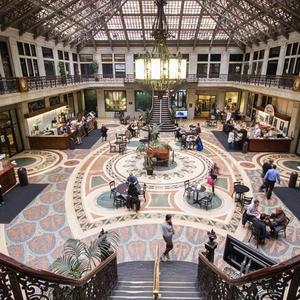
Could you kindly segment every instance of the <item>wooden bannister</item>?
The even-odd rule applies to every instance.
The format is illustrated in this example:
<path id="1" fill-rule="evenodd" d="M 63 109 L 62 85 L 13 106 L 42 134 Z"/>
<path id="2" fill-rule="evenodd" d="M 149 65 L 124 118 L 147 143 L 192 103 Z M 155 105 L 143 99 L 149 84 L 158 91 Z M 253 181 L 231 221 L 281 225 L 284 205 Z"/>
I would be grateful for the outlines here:
<path id="1" fill-rule="evenodd" d="M 298 255 L 281 263 L 252 272 L 238 278 L 233 279 L 219 269 L 204 256 L 203 254 L 199 253 L 198 278 L 198 283 L 201 290 L 204 294 L 209 295 L 209 299 L 237 300 L 248 299 L 266 299 L 264 298 L 256 298 L 262 294 L 269 299 L 300 299 L 300 255 Z M 287 298 L 283 298 L 287 295 Z"/>
<path id="2" fill-rule="evenodd" d="M 153 297 L 155 300 L 159 298 L 160 286 L 159 280 L 160 272 L 160 256 L 159 245 L 157 245 L 156 250 L 156 254 L 154 264 L 153 282 Z"/>

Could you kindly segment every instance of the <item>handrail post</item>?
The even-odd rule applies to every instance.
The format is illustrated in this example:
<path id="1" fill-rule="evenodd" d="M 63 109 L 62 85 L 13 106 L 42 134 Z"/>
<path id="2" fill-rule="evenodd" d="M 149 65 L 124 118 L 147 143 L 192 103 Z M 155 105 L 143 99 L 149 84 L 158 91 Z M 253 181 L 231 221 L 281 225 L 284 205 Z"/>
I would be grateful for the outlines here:
<path id="1" fill-rule="evenodd" d="M 160 290 L 159 285 L 160 265 L 159 245 L 157 245 L 156 250 L 156 254 L 154 264 L 153 282 L 153 297 L 155 300 L 159 299 L 159 294 Z"/>
<path id="2" fill-rule="evenodd" d="M 213 229 L 209 232 L 207 232 L 207 233 L 209 240 L 205 245 L 205 247 L 206 251 L 202 253 L 206 256 L 206 258 L 212 263 L 214 263 L 214 256 L 215 248 L 216 250 L 218 243 L 214 241 L 217 237 Z"/>

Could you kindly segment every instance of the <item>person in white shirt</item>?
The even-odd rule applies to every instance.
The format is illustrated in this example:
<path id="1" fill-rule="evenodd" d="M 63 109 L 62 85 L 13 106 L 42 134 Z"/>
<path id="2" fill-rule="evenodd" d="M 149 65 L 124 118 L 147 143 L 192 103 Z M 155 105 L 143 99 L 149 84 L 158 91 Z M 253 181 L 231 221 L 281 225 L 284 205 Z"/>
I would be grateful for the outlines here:
<path id="1" fill-rule="evenodd" d="M 254 138 L 260 138 L 262 135 L 261 130 L 258 124 L 257 126 L 256 124 L 254 134 Z"/>
<path id="2" fill-rule="evenodd" d="M 228 144 L 229 148 L 233 148 L 234 144 L 235 136 L 233 130 L 231 130 L 228 135 Z"/>

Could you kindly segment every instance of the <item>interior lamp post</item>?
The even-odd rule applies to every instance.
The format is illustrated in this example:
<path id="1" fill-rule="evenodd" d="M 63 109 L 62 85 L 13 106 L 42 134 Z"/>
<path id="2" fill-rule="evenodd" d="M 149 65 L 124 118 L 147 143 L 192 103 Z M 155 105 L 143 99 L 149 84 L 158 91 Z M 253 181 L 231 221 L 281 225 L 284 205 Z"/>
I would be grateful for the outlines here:
<path id="1" fill-rule="evenodd" d="M 186 79 L 187 65 L 187 60 L 183 58 L 180 53 L 176 55 L 170 54 L 166 42 L 170 35 L 166 18 L 164 11 L 164 7 L 168 2 L 164 0 L 156 0 L 155 3 L 157 7 L 157 14 L 154 21 L 152 31 L 152 35 L 155 41 L 155 45 L 151 53 L 147 52 L 135 60 L 135 77 L 136 81 L 147 85 L 150 85 L 153 91 L 165 92 L 171 88 L 181 83 Z"/>

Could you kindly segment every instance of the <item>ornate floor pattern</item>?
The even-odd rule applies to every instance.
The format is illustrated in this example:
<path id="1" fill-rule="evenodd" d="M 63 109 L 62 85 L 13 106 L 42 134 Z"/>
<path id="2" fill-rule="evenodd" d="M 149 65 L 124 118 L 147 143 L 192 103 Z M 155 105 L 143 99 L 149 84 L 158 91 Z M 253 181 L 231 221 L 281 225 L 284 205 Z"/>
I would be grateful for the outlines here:
<path id="1" fill-rule="evenodd" d="M 290 172 L 297 171 L 300 164 L 299 157 L 289 154 L 249 153 L 245 154 L 237 152 L 227 153 L 208 128 L 203 128 L 204 151 L 181 150 L 172 133 L 161 133 L 161 138 L 171 146 L 175 153 L 175 160 L 166 167 L 156 168 L 152 177 L 146 174 L 143 164 L 143 155 L 136 151 L 139 138 L 131 140 L 125 154 L 109 153 L 109 143 L 98 140 L 91 149 L 80 149 L 64 151 L 45 150 L 41 151 L 25 151 L 13 157 L 18 167 L 23 166 L 27 169 L 31 182 L 48 184 L 47 188 L 11 223 L 2 227 L 1 250 L 18 260 L 35 267 L 47 269 L 49 265 L 61 252 L 64 241 L 71 237 L 89 240 L 93 239 L 102 228 L 116 230 L 120 236 L 119 261 L 144 260 L 152 259 L 155 246 L 159 242 L 163 248 L 160 227 L 166 213 L 172 213 L 176 227 L 175 246 L 172 257 L 179 260 L 196 261 L 198 251 L 202 250 L 207 238 L 207 231 L 214 228 L 218 235 L 217 264 L 222 265 L 222 256 L 226 234 L 230 234 L 248 243 L 250 233 L 248 229 L 241 226 L 241 208 L 232 200 L 233 181 L 242 180 L 250 189 L 249 196 L 253 196 L 261 201 L 263 211 L 269 213 L 282 203 L 274 194 L 269 202 L 263 193 L 258 192 L 261 181 L 260 172 L 262 164 L 266 159 L 273 158 L 281 173 L 283 180 L 282 185 L 286 185 Z M 116 209 L 113 205 L 108 184 L 110 180 L 115 180 L 117 184 L 123 182 L 127 177 L 129 172 L 134 172 L 142 183 L 147 183 L 146 201 L 142 202 L 141 209 L 137 214 L 124 208 Z M 216 193 L 212 209 L 207 210 L 194 205 L 184 192 L 183 182 L 188 179 L 194 183 L 203 184 L 208 192 L 211 188 L 206 184 L 208 171 L 214 161 L 222 169 L 216 185 Z M 291 221 L 286 239 L 270 240 L 258 250 L 279 261 L 300 253 L 300 222 L 288 211 Z M 109 140 L 114 140 L 116 132 L 123 132 L 125 128 L 114 120 L 98 120 L 99 124 L 104 123 L 108 124 Z M 189 122 L 182 122 L 183 126 L 188 127 Z"/>

